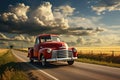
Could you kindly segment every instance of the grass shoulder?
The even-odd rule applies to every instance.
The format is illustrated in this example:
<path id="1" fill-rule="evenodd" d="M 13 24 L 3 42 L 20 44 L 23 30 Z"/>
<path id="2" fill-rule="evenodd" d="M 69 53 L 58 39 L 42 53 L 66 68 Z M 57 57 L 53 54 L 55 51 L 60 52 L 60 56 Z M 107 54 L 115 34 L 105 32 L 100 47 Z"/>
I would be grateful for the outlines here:
<path id="1" fill-rule="evenodd" d="M 22 69 L 22 65 L 19 64 L 19 62 L 17 62 L 17 60 L 12 53 L 12 51 L 11 50 L 7 50 L 5 53 L 1 53 L 4 54 L 0 56 L 0 80 L 29 80 L 27 75 Z"/>
<path id="2" fill-rule="evenodd" d="M 15 50 L 24 52 L 28 52 L 28 50 L 24 49 L 13 49 Z"/>
<path id="3" fill-rule="evenodd" d="M 95 64 L 107 66 L 111 67 L 115 67 L 120 68 L 120 64 L 110 62 L 100 61 L 95 60 L 91 59 L 83 58 L 79 58 L 75 61 L 86 63 Z"/>

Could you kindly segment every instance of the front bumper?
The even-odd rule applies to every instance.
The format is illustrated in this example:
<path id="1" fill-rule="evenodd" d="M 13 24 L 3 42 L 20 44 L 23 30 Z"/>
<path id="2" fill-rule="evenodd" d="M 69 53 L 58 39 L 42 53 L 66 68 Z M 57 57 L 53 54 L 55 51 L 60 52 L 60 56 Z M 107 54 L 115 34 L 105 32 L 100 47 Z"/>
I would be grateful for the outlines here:
<path id="1" fill-rule="evenodd" d="M 67 58 L 58 58 L 46 59 L 46 61 L 69 61 L 77 59 L 77 57 L 69 57 Z"/>

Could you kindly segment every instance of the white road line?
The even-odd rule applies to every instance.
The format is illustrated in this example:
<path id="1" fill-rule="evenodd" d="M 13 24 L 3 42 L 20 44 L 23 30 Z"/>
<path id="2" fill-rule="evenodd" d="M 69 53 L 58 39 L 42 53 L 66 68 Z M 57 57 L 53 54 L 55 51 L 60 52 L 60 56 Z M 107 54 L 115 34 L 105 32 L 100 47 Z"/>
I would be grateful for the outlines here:
<path id="1" fill-rule="evenodd" d="M 27 64 L 36 69 L 40 72 L 41 72 L 50 77 L 54 80 L 59 80 L 59 79 L 55 77 L 44 71 L 35 66 L 28 63 Z M 25 62 L 27 61 L 23 59 L 18 56 L 12 51 L 13 55 L 19 59 L 24 62 Z"/>

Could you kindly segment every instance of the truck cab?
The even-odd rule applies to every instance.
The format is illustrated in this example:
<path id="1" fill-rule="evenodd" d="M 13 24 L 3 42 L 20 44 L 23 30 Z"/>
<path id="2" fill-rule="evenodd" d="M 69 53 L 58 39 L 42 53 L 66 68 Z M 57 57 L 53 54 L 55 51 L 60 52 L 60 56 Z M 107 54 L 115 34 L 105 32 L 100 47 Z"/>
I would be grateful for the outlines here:
<path id="1" fill-rule="evenodd" d="M 68 64 L 71 65 L 73 64 L 75 59 L 77 59 L 77 51 L 75 48 L 71 47 L 70 49 L 66 43 L 61 41 L 58 35 L 52 34 L 40 34 L 42 35 L 38 35 L 36 38 L 35 44 L 34 47 L 32 47 L 28 48 L 28 56 L 31 62 L 34 62 L 32 61 L 37 60 L 41 62 L 42 66 L 45 66 L 46 64 L 46 62 L 63 61 L 67 61 Z"/>

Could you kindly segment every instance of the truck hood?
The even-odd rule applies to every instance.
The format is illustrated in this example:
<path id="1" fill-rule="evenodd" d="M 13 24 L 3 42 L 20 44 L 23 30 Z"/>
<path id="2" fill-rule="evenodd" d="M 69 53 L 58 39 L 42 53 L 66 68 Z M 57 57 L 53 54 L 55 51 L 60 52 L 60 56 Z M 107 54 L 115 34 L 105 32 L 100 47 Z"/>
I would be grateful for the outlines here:
<path id="1" fill-rule="evenodd" d="M 63 42 L 44 42 L 43 44 L 42 42 L 40 46 L 43 48 L 48 48 L 57 49 L 64 48 L 68 48 L 67 44 Z"/>

